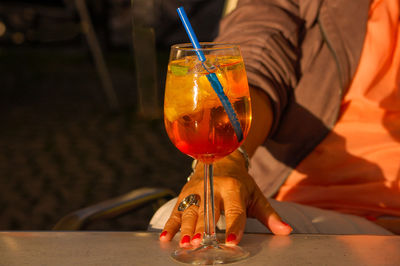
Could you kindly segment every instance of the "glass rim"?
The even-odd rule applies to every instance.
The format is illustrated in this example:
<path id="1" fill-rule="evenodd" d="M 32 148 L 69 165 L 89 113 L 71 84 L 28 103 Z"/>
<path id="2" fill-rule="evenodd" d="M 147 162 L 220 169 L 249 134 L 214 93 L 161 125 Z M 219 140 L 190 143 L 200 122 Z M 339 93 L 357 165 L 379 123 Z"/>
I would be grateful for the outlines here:
<path id="1" fill-rule="evenodd" d="M 238 48 L 240 47 L 239 45 L 234 43 L 216 42 L 201 42 L 199 43 L 201 47 L 202 48 L 194 48 L 192 44 L 193 43 L 182 43 L 174 44 L 171 46 L 171 50 L 174 49 L 188 51 L 208 50 L 213 50 L 232 49 Z M 208 47 L 206 46 L 211 46 L 212 44 L 212 47 Z M 207 47 L 202 47 L 205 46 Z"/>

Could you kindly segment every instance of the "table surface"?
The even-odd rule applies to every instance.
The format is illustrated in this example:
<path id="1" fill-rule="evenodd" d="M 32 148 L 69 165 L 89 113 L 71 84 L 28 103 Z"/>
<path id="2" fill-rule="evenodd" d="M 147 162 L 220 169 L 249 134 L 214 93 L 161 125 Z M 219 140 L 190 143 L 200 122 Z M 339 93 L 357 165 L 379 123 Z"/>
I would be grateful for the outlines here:
<path id="1" fill-rule="evenodd" d="M 171 252 L 177 247 L 178 243 L 176 239 L 168 243 L 159 243 L 158 238 L 158 233 L 144 232 L 103 232 L 81 231 L 73 232 L 37 231 L 2 231 L 0 235 L 0 265 L 14 266 L 27 265 L 31 266 L 38 265 L 83 265 L 87 266 L 116 265 L 183 265 L 174 261 L 170 256 Z M 250 252 L 250 256 L 246 259 L 233 265 L 400 265 L 400 236 L 334 235 L 305 235 L 275 236 L 268 234 L 246 234 L 240 245 Z"/>

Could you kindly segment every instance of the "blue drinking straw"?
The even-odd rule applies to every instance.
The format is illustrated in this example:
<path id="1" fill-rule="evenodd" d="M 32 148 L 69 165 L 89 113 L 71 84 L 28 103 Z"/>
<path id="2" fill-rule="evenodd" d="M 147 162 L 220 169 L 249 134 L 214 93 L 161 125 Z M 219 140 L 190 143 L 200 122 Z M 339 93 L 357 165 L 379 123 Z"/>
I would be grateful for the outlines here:
<path id="1" fill-rule="evenodd" d="M 223 88 L 216 74 L 209 72 L 210 67 L 209 66 L 206 67 L 204 63 L 205 63 L 206 59 L 200 45 L 186 14 L 183 7 L 179 7 L 177 10 L 179 16 L 198 57 L 198 58 L 202 63 L 205 69 L 209 74 L 205 75 L 216 93 L 222 104 L 226 112 L 235 132 L 238 142 L 241 142 L 243 139 L 243 133 L 239 122 L 236 114 L 233 108 L 231 103 L 226 95 L 223 90 Z M 211 68 L 216 68 L 213 65 Z"/>

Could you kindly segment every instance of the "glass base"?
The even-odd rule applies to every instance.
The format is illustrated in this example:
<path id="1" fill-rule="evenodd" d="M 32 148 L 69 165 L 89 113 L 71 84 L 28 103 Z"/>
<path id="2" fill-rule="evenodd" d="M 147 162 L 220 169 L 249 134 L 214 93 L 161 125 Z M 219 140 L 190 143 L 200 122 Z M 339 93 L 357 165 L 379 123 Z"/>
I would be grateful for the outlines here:
<path id="1" fill-rule="evenodd" d="M 203 265 L 226 264 L 236 262 L 240 260 L 244 259 L 249 256 L 249 252 L 238 246 L 215 243 L 211 245 L 205 245 L 203 244 L 196 248 L 192 249 L 184 249 L 184 248 L 176 250 L 172 255 L 172 258 L 180 262 L 190 264 L 199 265 Z"/>

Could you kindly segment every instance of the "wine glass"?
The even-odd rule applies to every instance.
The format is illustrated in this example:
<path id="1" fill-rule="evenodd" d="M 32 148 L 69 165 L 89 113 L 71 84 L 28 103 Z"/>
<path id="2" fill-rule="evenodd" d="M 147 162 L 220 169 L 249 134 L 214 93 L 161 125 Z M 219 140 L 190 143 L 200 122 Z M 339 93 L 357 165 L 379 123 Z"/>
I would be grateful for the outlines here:
<path id="1" fill-rule="evenodd" d="M 166 82 L 164 104 L 164 120 L 167 133 L 174 145 L 182 152 L 204 163 L 204 198 L 203 196 L 205 230 L 202 241 L 199 247 L 177 249 L 171 256 L 181 262 L 195 264 L 205 264 L 228 263 L 243 259 L 248 256 L 248 252 L 238 246 L 221 244 L 217 241 L 215 225 L 213 181 L 213 162 L 230 154 L 239 147 L 248 133 L 251 121 L 251 111 L 249 89 L 244 65 L 239 46 L 230 44 L 207 42 L 209 43 L 200 43 L 201 49 L 194 49 L 190 43 L 173 45 L 171 49 Z M 204 57 L 202 62 L 198 56 L 199 50 Z M 217 91 L 216 83 L 221 85 L 221 91 Z"/>

